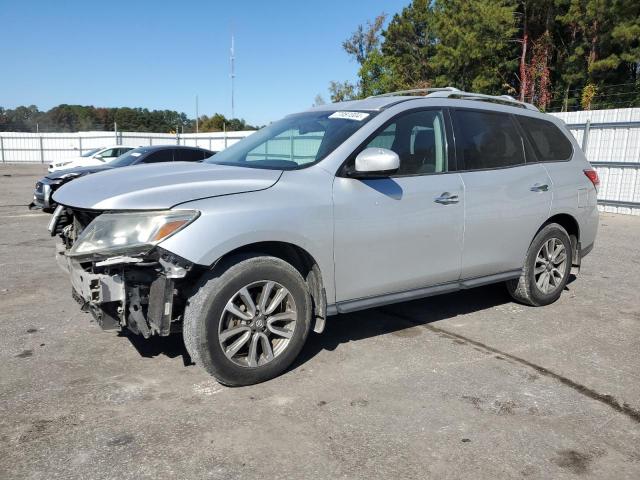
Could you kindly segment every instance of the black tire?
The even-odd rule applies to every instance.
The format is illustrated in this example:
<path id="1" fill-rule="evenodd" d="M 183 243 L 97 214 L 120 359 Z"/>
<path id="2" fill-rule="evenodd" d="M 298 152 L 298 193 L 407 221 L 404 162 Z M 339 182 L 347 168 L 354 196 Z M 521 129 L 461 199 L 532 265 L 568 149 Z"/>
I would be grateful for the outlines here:
<path id="1" fill-rule="evenodd" d="M 185 345 L 193 361 L 204 368 L 221 383 L 228 386 L 244 386 L 258 383 L 274 378 L 286 370 L 298 355 L 305 342 L 311 328 L 311 299 L 307 286 L 299 272 L 288 263 L 278 258 L 256 254 L 232 257 L 211 271 L 203 275 L 186 305 L 183 324 L 183 332 Z M 264 280 L 275 281 L 286 288 L 292 296 L 298 313 L 295 329 L 285 349 L 268 363 L 255 367 L 237 365 L 226 356 L 219 341 L 219 330 L 223 312 L 228 301 L 244 286 Z"/>
<path id="2" fill-rule="evenodd" d="M 573 258 L 572 257 L 572 244 L 569 235 L 563 227 L 555 223 L 550 223 L 541 228 L 534 238 L 527 252 L 522 274 L 518 279 L 511 280 L 506 282 L 507 289 L 513 298 L 517 301 L 521 303 L 533 306 L 542 306 L 550 304 L 556 301 L 560 296 L 565 287 L 570 275 Z M 564 246 L 566 254 L 566 265 L 564 273 L 561 280 L 553 291 L 545 294 L 538 286 L 535 279 L 534 270 L 538 253 L 545 243 L 553 238 L 558 239 Z"/>

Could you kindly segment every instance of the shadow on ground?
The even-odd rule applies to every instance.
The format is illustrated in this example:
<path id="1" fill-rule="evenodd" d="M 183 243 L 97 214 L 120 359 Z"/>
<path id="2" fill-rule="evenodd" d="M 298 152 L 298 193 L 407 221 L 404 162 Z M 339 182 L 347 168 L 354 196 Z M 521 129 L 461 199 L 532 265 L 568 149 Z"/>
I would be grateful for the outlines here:
<path id="1" fill-rule="evenodd" d="M 321 335 L 311 334 L 302 351 L 291 368 L 294 369 L 307 362 L 323 350 L 333 351 L 342 344 L 397 332 L 413 327 L 443 320 L 508 303 L 512 301 L 503 284 L 497 284 L 483 287 L 391 305 L 328 318 L 325 331 Z M 395 317 L 395 312 L 402 313 L 403 318 Z"/>
<path id="2" fill-rule="evenodd" d="M 330 317 L 322 335 L 311 334 L 300 354 L 289 370 L 297 368 L 310 360 L 323 350 L 333 351 L 342 344 L 401 331 L 419 325 L 427 324 L 495 307 L 513 301 L 506 291 L 505 286 L 501 283 L 483 287 L 407 302 Z M 168 337 L 152 337 L 146 340 L 141 336 L 124 332 L 119 335 L 126 336 L 142 357 L 150 358 L 163 355 L 173 358 L 181 356 L 185 366 L 194 365 L 184 345 L 182 335 L 174 334 Z M 571 275 L 568 286 L 576 277 Z M 401 313 L 400 317 L 393 313 Z"/>

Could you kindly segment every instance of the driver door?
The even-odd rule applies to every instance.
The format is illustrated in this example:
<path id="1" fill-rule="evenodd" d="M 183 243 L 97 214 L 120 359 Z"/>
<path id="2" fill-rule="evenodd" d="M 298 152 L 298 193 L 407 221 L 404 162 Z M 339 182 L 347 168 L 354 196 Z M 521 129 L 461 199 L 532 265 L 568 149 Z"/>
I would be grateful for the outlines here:
<path id="1" fill-rule="evenodd" d="M 387 178 L 365 179 L 336 177 L 333 188 L 334 216 L 334 247 L 336 294 L 339 311 L 349 311 L 349 306 L 339 303 L 391 294 L 399 298 L 410 298 L 415 290 L 458 280 L 460 274 L 463 230 L 463 185 L 460 176 L 454 172 L 448 172 L 449 154 L 453 147 L 450 134 L 445 127 L 446 112 L 440 109 L 425 109 L 401 113 L 385 125 L 367 142 L 358 149 L 349 161 L 354 162 L 355 155 L 365 148 L 378 147 L 391 149 L 400 156 L 400 167 L 397 173 Z M 451 201 L 441 201 L 448 196 Z"/>

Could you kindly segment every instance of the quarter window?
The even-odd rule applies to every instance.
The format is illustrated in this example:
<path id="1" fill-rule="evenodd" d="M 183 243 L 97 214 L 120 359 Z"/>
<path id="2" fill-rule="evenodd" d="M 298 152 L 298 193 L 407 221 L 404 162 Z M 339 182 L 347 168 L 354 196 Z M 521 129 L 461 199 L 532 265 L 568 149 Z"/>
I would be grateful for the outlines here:
<path id="1" fill-rule="evenodd" d="M 555 124 L 548 121 L 535 118 L 518 115 L 517 119 L 532 145 L 536 155 L 539 161 L 560 161 L 570 159 L 573 150 L 571 143 Z"/>
<path id="2" fill-rule="evenodd" d="M 446 141 L 443 112 L 439 110 L 423 110 L 400 115 L 395 120 L 376 135 L 372 140 L 368 142 L 365 148 L 377 147 L 389 149 L 397 153 L 400 158 L 400 167 L 396 175 L 416 175 L 445 172 L 447 168 L 446 149 Z"/>
<path id="3" fill-rule="evenodd" d="M 459 160 L 462 164 L 464 170 L 473 170 L 497 168 L 525 164 L 524 143 L 510 115 L 498 113 L 472 110 L 455 110 L 453 115 Z"/>

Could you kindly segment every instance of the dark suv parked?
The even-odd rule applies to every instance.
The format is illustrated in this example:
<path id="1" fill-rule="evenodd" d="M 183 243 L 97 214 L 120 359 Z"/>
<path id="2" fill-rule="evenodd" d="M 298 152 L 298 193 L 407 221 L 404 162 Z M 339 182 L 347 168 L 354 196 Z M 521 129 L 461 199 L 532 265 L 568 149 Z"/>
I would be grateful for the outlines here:
<path id="1" fill-rule="evenodd" d="M 160 145 L 156 146 L 140 147 L 129 151 L 117 158 L 103 165 L 61 170 L 50 173 L 36 183 L 33 200 L 29 207 L 39 209 L 49 213 L 53 212 L 56 206 L 52 199 L 52 193 L 62 185 L 76 178 L 98 172 L 133 165 L 182 161 L 193 162 L 198 162 L 215 155 L 216 152 L 196 147 Z"/>

